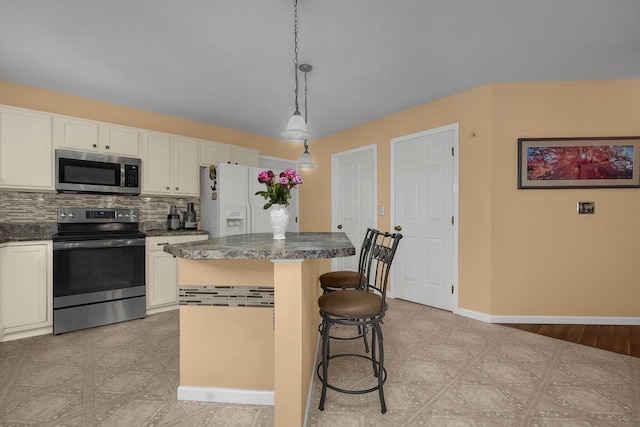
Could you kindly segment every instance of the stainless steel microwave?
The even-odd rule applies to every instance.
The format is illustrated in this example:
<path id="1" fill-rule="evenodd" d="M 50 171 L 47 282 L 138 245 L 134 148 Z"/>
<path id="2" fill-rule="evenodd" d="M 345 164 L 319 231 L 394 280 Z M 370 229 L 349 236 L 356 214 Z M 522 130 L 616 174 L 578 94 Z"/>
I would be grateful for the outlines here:
<path id="1" fill-rule="evenodd" d="M 125 157 L 115 155 L 89 152 L 81 152 L 58 149 L 55 152 L 56 190 L 61 193 L 96 193 L 136 195 L 140 194 L 140 188 L 141 178 L 140 173 L 141 159 Z"/>

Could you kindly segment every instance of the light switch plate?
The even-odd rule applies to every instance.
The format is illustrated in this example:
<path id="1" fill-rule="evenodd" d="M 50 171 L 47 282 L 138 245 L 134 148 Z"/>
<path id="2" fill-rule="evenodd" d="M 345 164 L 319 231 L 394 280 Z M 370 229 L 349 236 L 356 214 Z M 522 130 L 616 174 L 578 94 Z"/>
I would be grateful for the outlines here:
<path id="1" fill-rule="evenodd" d="M 577 202 L 577 213 L 581 215 L 584 214 L 595 214 L 595 202 Z"/>

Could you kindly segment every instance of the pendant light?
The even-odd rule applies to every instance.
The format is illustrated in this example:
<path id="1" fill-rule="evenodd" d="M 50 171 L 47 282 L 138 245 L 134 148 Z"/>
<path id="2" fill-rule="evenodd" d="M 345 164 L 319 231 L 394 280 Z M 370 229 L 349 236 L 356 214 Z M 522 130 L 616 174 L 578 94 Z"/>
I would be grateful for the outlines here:
<path id="1" fill-rule="evenodd" d="M 304 145 L 305 149 L 299 160 L 298 164 L 298 168 L 303 169 L 310 169 L 315 168 L 315 163 L 314 163 L 311 155 L 308 150 L 308 139 L 304 139 Z M 312 70 L 312 66 L 308 64 L 301 64 L 298 69 L 304 73 L 304 98 L 305 116 L 304 120 L 308 123 L 308 113 L 307 80 L 307 73 Z"/>
<path id="2" fill-rule="evenodd" d="M 298 23 L 297 0 L 294 0 L 294 63 L 295 85 L 295 89 L 294 93 L 295 97 L 295 109 L 293 115 L 289 120 L 286 128 L 282 133 L 282 137 L 287 140 L 294 142 L 302 143 L 310 138 L 310 133 L 308 132 L 306 120 L 300 114 L 298 103 Z"/>

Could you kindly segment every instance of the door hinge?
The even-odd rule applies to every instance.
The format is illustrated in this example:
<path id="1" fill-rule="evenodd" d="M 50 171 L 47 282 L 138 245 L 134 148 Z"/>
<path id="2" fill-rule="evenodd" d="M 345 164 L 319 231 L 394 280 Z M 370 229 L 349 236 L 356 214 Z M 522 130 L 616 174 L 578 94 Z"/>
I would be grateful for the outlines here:
<path id="1" fill-rule="evenodd" d="M 451 219 L 451 224 L 454 225 L 455 224 L 454 220 L 454 216 L 452 216 Z"/>
<path id="2" fill-rule="evenodd" d="M 451 288 L 451 293 L 454 294 L 454 285 L 452 285 Z"/>
<path id="3" fill-rule="evenodd" d="M 451 147 L 451 155 L 454 156 L 455 156 L 454 151 L 454 147 Z"/>

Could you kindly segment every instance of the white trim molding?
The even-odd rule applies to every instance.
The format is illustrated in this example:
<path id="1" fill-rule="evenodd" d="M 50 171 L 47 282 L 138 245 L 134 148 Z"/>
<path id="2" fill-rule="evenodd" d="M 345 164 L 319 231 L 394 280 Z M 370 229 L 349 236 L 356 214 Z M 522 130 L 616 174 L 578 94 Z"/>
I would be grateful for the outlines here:
<path id="1" fill-rule="evenodd" d="M 239 389 L 208 387 L 184 386 L 179 386 L 177 392 L 177 400 L 187 400 L 207 402 L 228 403 L 250 404 L 261 405 L 274 405 L 274 391 L 262 390 Z"/>
<path id="2" fill-rule="evenodd" d="M 640 317 L 616 317 L 594 316 L 540 316 L 530 315 L 526 316 L 516 315 L 492 315 L 465 309 L 457 309 L 456 314 L 488 323 L 517 324 L 578 324 L 601 325 L 640 325 Z"/>

